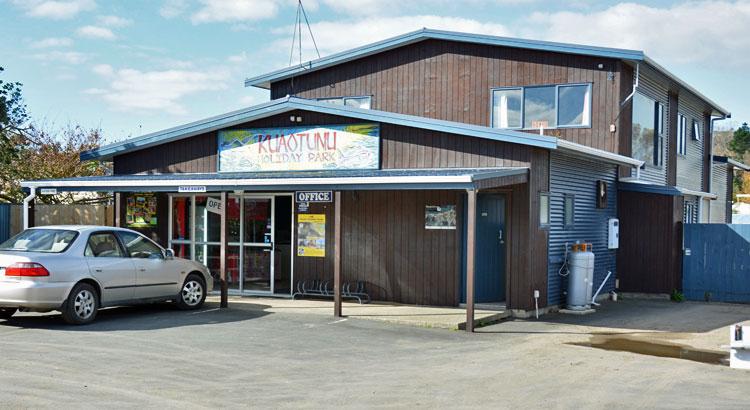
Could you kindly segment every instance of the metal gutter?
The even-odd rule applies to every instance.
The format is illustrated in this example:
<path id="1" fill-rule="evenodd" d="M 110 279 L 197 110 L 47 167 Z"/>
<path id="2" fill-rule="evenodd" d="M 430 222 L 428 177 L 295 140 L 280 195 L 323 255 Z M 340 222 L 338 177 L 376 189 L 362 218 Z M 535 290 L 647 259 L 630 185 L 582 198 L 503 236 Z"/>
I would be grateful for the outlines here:
<path id="1" fill-rule="evenodd" d="M 716 163 L 726 163 L 733 166 L 733 167 L 738 168 L 744 171 L 750 171 L 750 165 L 745 164 L 727 157 L 725 156 L 714 156 L 713 162 Z"/>
<path id="2" fill-rule="evenodd" d="M 407 33 L 384 40 L 341 52 L 296 66 L 282 69 L 258 76 L 246 79 L 245 86 L 252 86 L 269 89 L 272 82 L 283 80 L 305 72 L 318 70 L 386 51 L 424 40 L 433 39 L 498 46 L 592 56 L 641 61 L 644 57 L 643 51 L 593 46 L 514 38 L 475 34 L 424 28 L 423 29 Z"/>
<path id="3" fill-rule="evenodd" d="M 699 191 L 692 190 L 684 188 L 679 187 L 675 187 L 678 191 L 685 195 L 694 196 L 704 198 L 714 199 L 718 198 L 716 194 Z"/>
<path id="4" fill-rule="evenodd" d="M 107 160 L 116 155 L 127 153 L 221 129 L 295 110 L 302 110 L 354 118 L 375 122 L 392 124 L 506 142 L 551 149 L 555 149 L 557 145 L 554 137 L 474 125 L 389 112 L 334 105 L 322 102 L 294 97 L 285 97 L 259 105 L 156 132 L 121 142 L 104 146 L 97 149 L 80 153 L 81 160 Z"/>
<path id="5" fill-rule="evenodd" d="M 558 150 L 570 152 L 602 160 L 619 165 L 633 166 L 639 168 L 644 165 L 644 161 L 598 149 L 575 143 L 562 139 L 557 139 Z"/>

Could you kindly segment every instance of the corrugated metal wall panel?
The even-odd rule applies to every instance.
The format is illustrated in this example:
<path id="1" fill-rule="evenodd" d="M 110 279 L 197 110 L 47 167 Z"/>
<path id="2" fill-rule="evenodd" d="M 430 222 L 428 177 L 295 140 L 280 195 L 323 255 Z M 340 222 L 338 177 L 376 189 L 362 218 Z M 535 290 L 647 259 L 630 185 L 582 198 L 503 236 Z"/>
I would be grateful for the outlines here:
<path id="1" fill-rule="evenodd" d="M 0 204 L 0 244 L 6 240 L 10 237 L 11 215 L 11 204 Z"/>
<path id="2" fill-rule="evenodd" d="M 678 155 L 677 164 L 677 186 L 693 190 L 703 191 L 703 142 L 694 139 L 693 124 L 694 119 L 699 123 L 701 138 L 705 138 L 707 126 L 703 113 L 703 108 L 701 103 L 695 98 L 689 95 L 680 94 L 678 104 L 678 112 L 686 117 L 686 124 L 687 152 L 685 156 Z"/>
<path id="3" fill-rule="evenodd" d="M 550 170 L 551 216 L 549 232 L 548 305 L 564 304 L 564 292 L 567 282 L 558 273 L 564 258 L 566 242 L 572 243 L 578 240 L 592 243 L 596 257 L 594 287 L 598 287 L 610 270 L 614 274 L 602 292 L 607 292 L 614 289 L 614 277 L 616 273 L 616 251 L 607 249 L 608 227 L 608 219 L 617 217 L 617 168 L 613 165 L 600 163 L 552 152 L 550 160 Z M 565 227 L 563 217 L 564 194 L 573 194 L 575 198 L 575 215 L 573 227 Z M 598 180 L 608 181 L 607 209 L 596 209 L 596 184 Z"/>
<path id="4" fill-rule="evenodd" d="M 727 206 L 727 201 L 732 199 L 727 198 L 727 164 L 714 164 L 713 166 L 712 185 L 711 192 L 717 195 L 717 199 L 712 201 L 710 207 L 710 223 L 731 223 L 727 218 L 726 212 Z"/>
<path id="5" fill-rule="evenodd" d="M 683 206 L 683 222 L 687 224 L 698 223 L 699 205 L 699 198 L 692 196 L 685 196 Z"/>
<path id="6" fill-rule="evenodd" d="M 666 153 L 668 152 L 669 114 L 668 91 L 666 82 L 660 80 L 654 71 L 643 66 L 640 71 L 638 92 L 660 103 L 664 106 L 664 135 L 662 143 L 663 163 L 661 167 L 657 167 L 652 165 L 647 164 L 645 169 L 641 170 L 641 179 L 662 185 L 666 184 L 667 178 L 667 158 Z"/>

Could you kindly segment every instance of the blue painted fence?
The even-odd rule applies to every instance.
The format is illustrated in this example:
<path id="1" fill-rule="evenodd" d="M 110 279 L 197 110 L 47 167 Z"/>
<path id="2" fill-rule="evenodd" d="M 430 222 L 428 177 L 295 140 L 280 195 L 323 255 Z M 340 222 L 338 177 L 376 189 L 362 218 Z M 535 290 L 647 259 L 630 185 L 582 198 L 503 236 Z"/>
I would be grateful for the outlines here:
<path id="1" fill-rule="evenodd" d="M 1 243 L 8 239 L 10 235 L 11 215 L 11 204 L 0 204 L 0 243 Z"/>
<path id="2" fill-rule="evenodd" d="M 688 300 L 745 303 L 750 303 L 750 225 L 735 224 L 731 225 L 717 224 L 684 224 L 684 243 L 686 251 L 690 249 L 690 255 L 683 256 L 683 293 Z"/>

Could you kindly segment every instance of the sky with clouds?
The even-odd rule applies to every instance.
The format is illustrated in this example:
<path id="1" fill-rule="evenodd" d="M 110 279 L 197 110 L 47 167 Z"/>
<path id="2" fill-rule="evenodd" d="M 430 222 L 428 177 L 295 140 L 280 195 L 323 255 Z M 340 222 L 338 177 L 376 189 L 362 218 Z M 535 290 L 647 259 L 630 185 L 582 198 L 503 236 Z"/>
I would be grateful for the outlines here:
<path id="1" fill-rule="evenodd" d="M 22 81 L 27 104 L 33 117 L 58 126 L 74 123 L 102 128 L 111 142 L 267 101 L 268 91 L 243 87 L 243 79 L 288 66 L 297 0 L 0 0 L 0 66 L 4 67 L 3 80 Z M 320 53 L 324 55 L 425 27 L 468 32 L 644 50 L 651 57 L 733 113 L 733 124 L 750 120 L 750 82 L 745 78 L 750 61 L 750 1 L 665 1 L 631 2 L 580 0 L 303 0 Z M 303 36 L 303 61 L 317 56 L 306 31 Z"/>

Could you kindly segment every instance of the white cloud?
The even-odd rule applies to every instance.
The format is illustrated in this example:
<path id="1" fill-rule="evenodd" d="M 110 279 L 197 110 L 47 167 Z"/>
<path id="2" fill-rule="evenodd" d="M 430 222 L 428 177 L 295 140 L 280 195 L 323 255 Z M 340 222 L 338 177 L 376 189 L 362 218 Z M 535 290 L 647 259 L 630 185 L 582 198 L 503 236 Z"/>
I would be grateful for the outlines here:
<path id="1" fill-rule="evenodd" d="M 224 69 L 193 71 L 174 69 L 158 71 L 143 71 L 127 68 L 114 71 L 101 65 L 98 70 L 110 79 L 110 84 L 106 89 L 100 88 L 90 88 L 82 92 L 88 94 L 98 96 L 108 103 L 113 110 L 125 112 L 166 113 L 176 115 L 185 115 L 188 111 L 182 100 L 186 97 L 202 92 L 223 90 L 227 88 L 227 81 L 230 73 Z"/>
<path id="2" fill-rule="evenodd" d="M 92 67 L 92 72 L 93 72 L 98 75 L 106 77 L 111 76 L 114 72 L 114 70 L 112 66 L 107 64 L 97 64 Z"/>
<path id="3" fill-rule="evenodd" d="M 26 15 L 39 18 L 48 18 L 57 20 L 68 19 L 72 18 L 82 12 L 92 10 L 96 7 L 96 3 L 92 0 L 35 0 L 12 0 L 13 4 L 25 11 Z"/>
<path id="4" fill-rule="evenodd" d="M 79 36 L 89 38 L 95 39 L 114 40 L 116 37 L 114 33 L 110 29 L 103 27 L 89 25 L 78 28 L 76 32 Z"/>
<path id="5" fill-rule="evenodd" d="M 386 17 L 370 17 L 359 20 L 348 20 L 328 21 L 312 24 L 312 30 L 322 56 L 395 36 L 426 27 L 434 29 L 440 29 L 503 36 L 510 36 L 510 31 L 504 25 L 492 23 L 483 23 L 472 19 L 426 15 L 420 16 Z M 291 26 L 273 31 L 281 38 L 273 45 L 281 49 L 289 50 L 290 41 L 287 35 L 292 32 Z M 317 58 L 312 43 L 309 38 L 305 39 L 307 33 L 303 32 L 304 59 Z M 352 27 L 366 27 L 365 30 L 353 30 Z"/>
<path id="6" fill-rule="evenodd" d="M 173 18 L 184 14 L 188 7 L 188 3 L 187 0 L 165 0 L 159 10 L 160 15 L 165 18 Z"/>
<path id="7" fill-rule="evenodd" d="M 120 28 L 129 26 L 134 22 L 130 19 L 125 18 L 113 15 L 104 15 L 102 16 L 98 16 L 97 20 L 99 24 L 108 27 Z"/>
<path id="8" fill-rule="evenodd" d="M 49 52 L 39 53 L 32 55 L 32 58 L 42 61 L 46 63 L 52 62 L 56 62 L 76 65 L 84 62 L 87 60 L 88 56 L 82 53 L 73 51 L 51 51 Z"/>
<path id="9" fill-rule="evenodd" d="M 644 50 L 648 54 L 658 60 L 674 64 L 700 63 L 700 64 L 741 66 L 750 63 L 750 57 L 747 52 L 750 47 L 750 39 L 746 29 L 750 24 L 750 2 L 703 1 L 678 4 L 662 8 L 630 3 L 622 3 L 597 12 L 579 12 L 533 13 L 518 32 L 522 36 L 549 40 Z"/>
<path id="10" fill-rule="evenodd" d="M 411 0 L 407 1 L 401 0 L 320 0 L 333 11 L 354 16 L 393 15 L 403 15 L 405 11 L 443 10 L 447 7 L 458 8 L 464 7 L 471 8 L 492 6 L 509 6 L 533 3 L 538 0 L 496 0 L 492 1 L 482 0 L 465 0 L 459 3 L 454 0 Z"/>
<path id="11" fill-rule="evenodd" d="M 227 59 L 228 62 L 237 64 L 244 63 L 248 61 L 248 54 L 244 51 L 238 54 L 229 56 Z"/>
<path id="12" fill-rule="evenodd" d="M 191 20 L 194 24 L 218 22 L 258 20 L 265 19 L 273 17 L 277 14 L 280 2 L 279 0 L 236 0 L 232 1 L 222 0 L 200 0 L 202 7 L 197 11 L 191 15 Z"/>
<path id="13" fill-rule="evenodd" d="M 60 37 L 51 37 L 31 42 L 30 45 L 31 48 L 48 48 L 67 47 L 72 46 L 73 42 L 70 38 Z"/>

